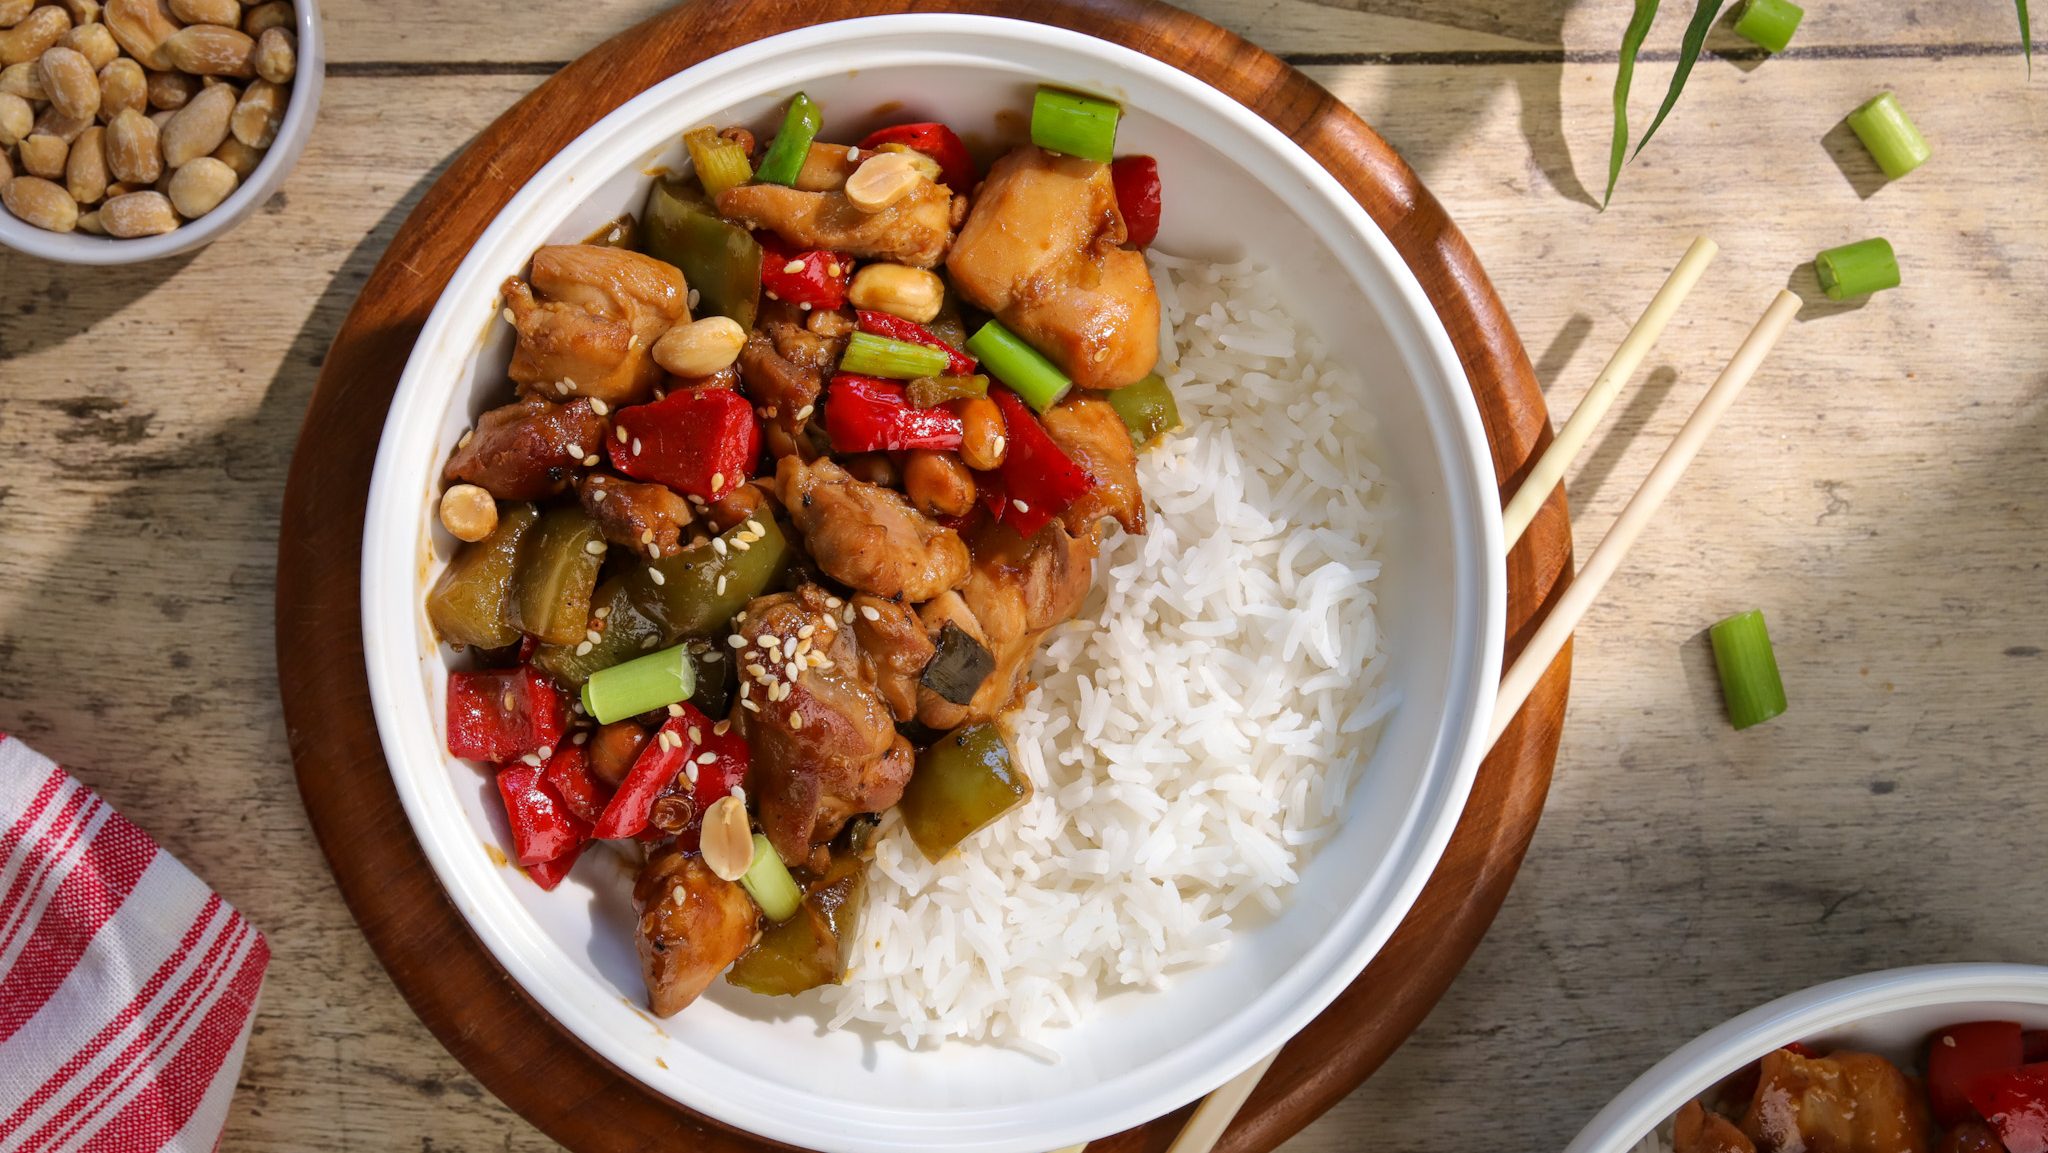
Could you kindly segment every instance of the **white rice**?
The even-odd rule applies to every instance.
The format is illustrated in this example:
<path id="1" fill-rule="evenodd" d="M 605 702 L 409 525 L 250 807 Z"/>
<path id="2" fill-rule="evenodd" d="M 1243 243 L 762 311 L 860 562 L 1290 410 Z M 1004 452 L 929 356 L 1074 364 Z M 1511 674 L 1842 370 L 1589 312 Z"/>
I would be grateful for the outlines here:
<path id="1" fill-rule="evenodd" d="M 1243 919 L 1279 909 L 1303 862 L 1335 830 L 1348 789 L 1371 750 L 1374 727 L 1397 703 L 1377 688 L 1384 662 L 1374 610 L 1382 518 L 1378 469 L 1363 451 L 1373 427 L 1354 379 L 1323 362 L 1323 348 L 1282 310 L 1275 275 L 1243 265 L 1215 266 L 1158 258 L 1154 272 L 1180 361 L 1167 373 L 1186 427 L 1140 456 L 1149 533 L 1107 540 L 1081 618 L 1053 630 L 1033 670 L 1039 687 L 1011 718 L 1012 745 L 1035 796 L 937 866 L 926 861 L 894 816 L 885 819 L 867 886 L 862 928 L 845 985 L 824 990 L 833 1028 L 863 1022 L 914 1046 L 952 1036 L 1048 1053 L 1048 1031 L 1079 1022 L 1099 996 L 1123 987 L 1159 988 L 1175 970 L 1216 960 Z"/>

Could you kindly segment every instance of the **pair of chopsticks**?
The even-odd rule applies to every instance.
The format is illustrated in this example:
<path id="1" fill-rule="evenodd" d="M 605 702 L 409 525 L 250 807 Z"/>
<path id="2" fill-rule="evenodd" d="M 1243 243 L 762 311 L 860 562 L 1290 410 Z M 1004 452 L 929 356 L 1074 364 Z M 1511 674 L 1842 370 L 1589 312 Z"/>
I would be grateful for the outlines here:
<path id="1" fill-rule="evenodd" d="M 1709 390 L 1501 681 L 1487 744 L 1492 749 L 1732 403 L 1752 378 L 1795 316 L 1802 302 L 1791 291 L 1780 291 Z M 1717 253 L 1718 245 L 1703 236 L 1694 241 L 1503 511 L 1505 547 L 1512 550 L 1554 488 Z M 1209 1153 L 1280 1053 L 1276 1050 L 1207 1096 L 1170 1147 L 1168 1153 Z M 1080 1153 L 1085 1143 L 1058 1152 Z"/>

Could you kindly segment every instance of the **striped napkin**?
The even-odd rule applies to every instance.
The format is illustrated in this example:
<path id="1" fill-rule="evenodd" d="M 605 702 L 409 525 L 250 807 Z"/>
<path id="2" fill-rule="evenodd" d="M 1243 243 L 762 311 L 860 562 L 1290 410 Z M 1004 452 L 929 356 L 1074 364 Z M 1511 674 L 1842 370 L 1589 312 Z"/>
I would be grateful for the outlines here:
<path id="1" fill-rule="evenodd" d="M 153 1153 L 162 1149 L 206 1153 L 219 1143 L 247 1042 L 270 950 L 261 934 L 154 841 L 63 770 L 5 734 L 0 734 L 0 1149 L 12 1153 Z"/>

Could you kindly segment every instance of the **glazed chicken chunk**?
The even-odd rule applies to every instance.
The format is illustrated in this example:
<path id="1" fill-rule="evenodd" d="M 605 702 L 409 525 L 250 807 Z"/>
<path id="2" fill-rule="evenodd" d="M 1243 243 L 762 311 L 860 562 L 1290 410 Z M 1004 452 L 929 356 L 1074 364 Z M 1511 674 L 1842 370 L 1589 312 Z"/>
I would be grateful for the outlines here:
<path id="1" fill-rule="evenodd" d="M 1698 1101 L 1689 1101 L 1674 1118 L 1672 1153 L 1757 1153 L 1754 1144 L 1731 1122 L 1718 1114 L 1707 1111 Z"/>
<path id="2" fill-rule="evenodd" d="M 758 930 L 759 910 L 738 884 L 720 879 L 697 855 L 687 855 L 671 843 L 655 851 L 644 864 L 634 885 L 633 898 L 638 920 L 636 946 L 653 1013 L 660 1017 L 672 1016 L 692 1002 L 753 943 Z"/>
<path id="3" fill-rule="evenodd" d="M 829 458 L 807 463 L 793 456 L 782 458 L 777 471 L 777 493 L 800 533 L 813 559 L 825 574 L 856 590 L 886 598 L 922 602 L 958 585 L 968 576 L 970 550 L 958 534 L 921 514 L 897 491 L 857 480 Z"/>
<path id="4" fill-rule="evenodd" d="M 973 544 L 974 562 L 964 586 L 924 604 L 918 613 L 930 636 L 936 638 L 948 622 L 964 631 L 993 655 L 995 667 L 967 704 L 955 704 L 922 685 L 918 694 L 918 720 L 929 728 L 944 729 L 992 719 L 1011 702 L 1045 631 L 1080 612 L 1091 584 L 1095 546 L 1093 534 L 1071 535 L 1055 522 L 1026 542 L 1002 524 L 987 524 L 977 532 Z"/>
<path id="5" fill-rule="evenodd" d="M 1054 361 L 1082 388 L 1110 389 L 1138 382 L 1153 370 L 1158 359 L 1159 303 L 1143 254 L 1123 247 L 1127 234 L 1107 165 L 1026 146 L 1012 151 L 991 167 L 946 262 L 954 287 L 973 305 L 995 314 L 1013 332 Z"/>
<path id="6" fill-rule="evenodd" d="M 660 483 L 638 483 L 603 474 L 586 476 L 579 486 L 580 505 L 608 541 L 645 555 L 670 555 L 679 549 L 685 529 L 692 520 L 692 511 L 686 499 Z"/>
<path id="7" fill-rule="evenodd" d="M 533 396 L 525 400 L 486 412 L 454 452 L 444 468 L 444 479 L 478 485 L 500 501 L 522 501 L 542 499 L 563 492 L 589 455 L 600 451 L 607 425 L 584 400 L 559 405 Z"/>
<path id="8" fill-rule="evenodd" d="M 1823 1058 L 1804 1057 L 1787 1049 L 1777 1049 L 1762 1058 L 1758 1087 L 1740 1125 L 1759 1153 L 1929 1153 L 1933 1145 L 1933 1130 L 1923 1095 L 1893 1063 L 1875 1054 L 1840 1051 Z"/>
<path id="9" fill-rule="evenodd" d="M 764 442 L 771 456 L 801 455 L 808 459 L 818 455 L 818 450 L 807 443 L 802 430 L 816 412 L 816 404 L 845 347 L 846 338 L 821 336 L 806 324 L 801 313 L 786 304 L 767 302 L 737 361 L 749 395 L 762 415 Z"/>
<path id="10" fill-rule="evenodd" d="M 868 213 L 855 206 L 842 191 L 810 191 L 771 184 L 748 184 L 724 190 L 716 200 L 720 213 L 751 228 L 771 230 L 787 243 L 801 249 L 827 249 L 861 258 L 928 268 L 938 265 L 952 239 L 952 193 L 944 186 L 925 180 L 896 202 L 878 212 Z"/>
<path id="11" fill-rule="evenodd" d="M 1044 413 L 1043 422 L 1047 432 L 1060 449 L 1093 476 L 1097 484 L 1062 513 L 1061 521 L 1073 535 L 1093 533 L 1099 519 L 1112 517 L 1128 532 L 1141 535 L 1145 530 L 1145 510 L 1137 473 L 1136 450 L 1127 426 L 1112 406 L 1103 400 L 1071 396 Z"/>
<path id="12" fill-rule="evenodd" d="M 541 248 L 534 254 L 529 279 L 508 278 L 502 290 L 518 339 L 509 374 L 524 392 L 553 397 L 584 395 L 617 406 L 647 400 L 663 374 L 650 355 L 653 344 L 675 323 L 689 319 L 687 286 L 680 271 L 662 261 L 624 249 L 589 245 L 559 245 Z"/>

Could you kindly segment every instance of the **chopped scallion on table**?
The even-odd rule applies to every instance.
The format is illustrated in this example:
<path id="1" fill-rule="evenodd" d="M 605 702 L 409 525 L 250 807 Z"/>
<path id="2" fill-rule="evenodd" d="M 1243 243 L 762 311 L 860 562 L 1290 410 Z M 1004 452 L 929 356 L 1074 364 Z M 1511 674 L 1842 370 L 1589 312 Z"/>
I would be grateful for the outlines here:
<path id="1" fill-rule="evenodd" d="M 753 838 L 753 860 L 739 882 L 770 921 L 779 923 L 794 915 L 802 903 L 803 894 L 765 835 L 755 834 Z"/>
<path id="2" fill-rule="evenodd" d="M 1732 29 L 1739 35 L 1775 54 L 1785 51 L 1803 18 L 1804 9 L 1788 0 L 1743 0 Z"/>
<path id="3" fill-rule="evenodd" d="M 788 186 L 794 185 L 811 146 L 822 125 L 821 109 L 806 94 L 799 92 L 792 98 L 780 130 L 763 158 L 755 175 L 762 182 Z"/>
<path id="4" fill-rule="evenodd" d="M 936 376 L 945 372 L 951 363 L 950 355 L 943 349 L 889 338 L 862 331 L 853 333 L 840 362 L 839 371 L 860 375 L 907 380 Z"/>
<path id="5" fill-rule="evenodd" d="M 714 198 L 727 189 L 747 183 L 753 176 L 746 149 L 736 142 L 721 137 L 715 128 L 705 126 L 685 133 L 684 140 L 700 182 L 708 196 Z"/>
<path id="6" fill-rule="evenodd" d="M 1815 258 L 1815 267 L 1820 285 L 1829 299 L 1838 301 L 1867 295 L 1880 290 L 1900 286 L 1901 274 L 1892 246 L 1884 238 L 1878 237 L 1823 251 Z"/>
<path id="7" fill-rule="evenodd" d="M 1061 400 L 1072 387 L 1072 381 L 1048 359 L 997 321 L 989 320 L 966 341 L 966 351 L 976 357 L 990 374 L 1008 386 L 1038 412 L 1044 412 Z"/>
<path id="8" fill-rule="evenodd" d="M 692 695 L 696 688 L 695 667 L 684 646 L 680 645 L 594 672 L 581 690 L 583 707 L 602 725 L 684 701 Z"/>
<path id="9" fill-rule="evenodd" d="M 1754 610 L 1726 618 L 1710 628 L 1710 639 L 1730 721 L 1738 731 L 1771 719 L 1786 711 L 1787 701 L 1762 612 Z"/>
<path id="10" fill-rule="evenodd" d="M 1034 97 L 1031 121 L 1031 137 L 1034 144 L 1051 151 L 1105 163 L 1113 159 L 1117 128 L 1122 109 L 1115 103 L 1079 93 L 1041 86 Z"/>
<path id="11" fill-rule="evenodd" d="M 1870 153 L 1888 178 L 1897 179 L 1911 172 L 1931 156 L 1931 149 L 1917 128 L 1904 112 L 1892 92 L 1885 92 L 1866 102 L 1847 117 L 1848 124 Z"/>

